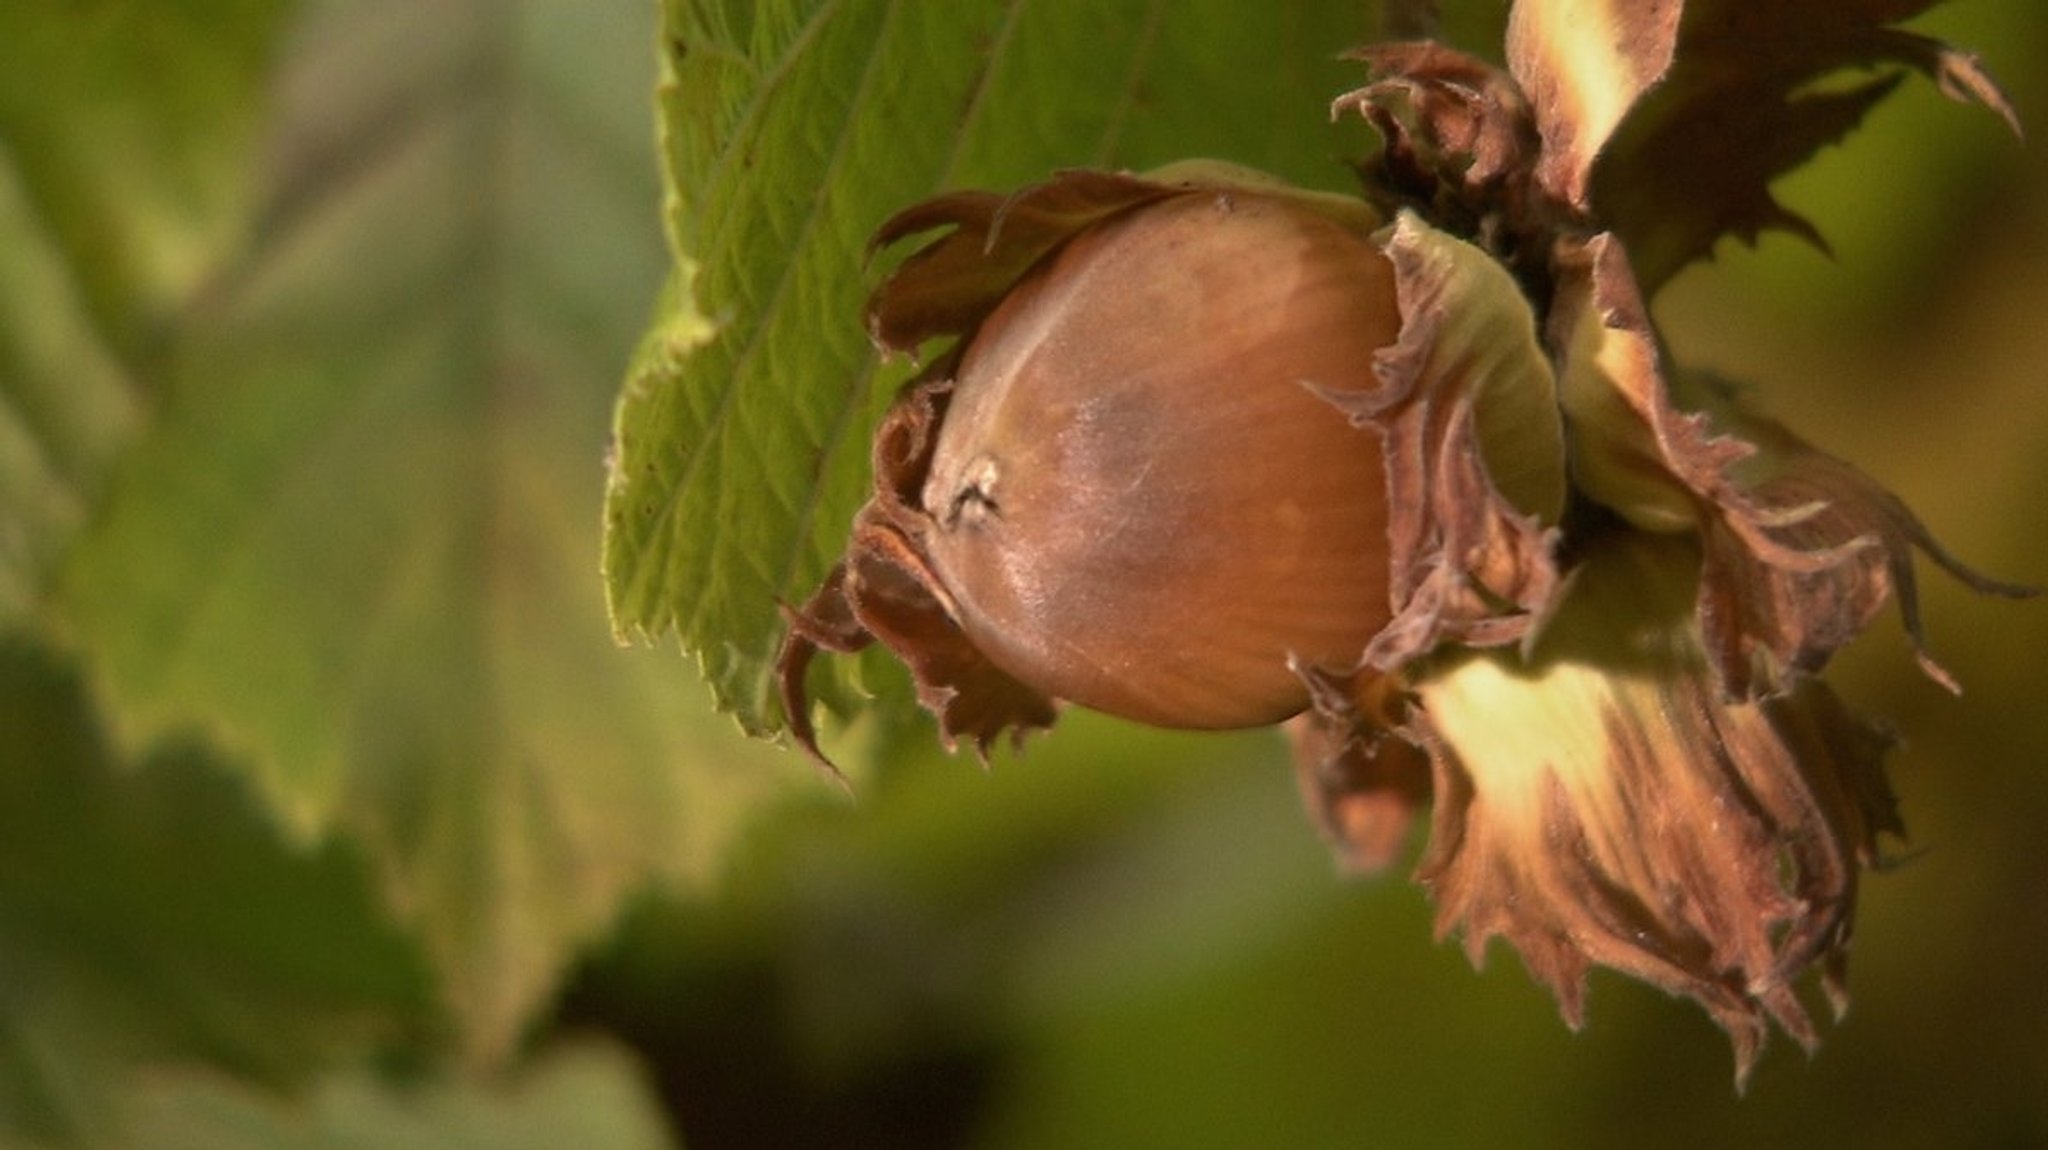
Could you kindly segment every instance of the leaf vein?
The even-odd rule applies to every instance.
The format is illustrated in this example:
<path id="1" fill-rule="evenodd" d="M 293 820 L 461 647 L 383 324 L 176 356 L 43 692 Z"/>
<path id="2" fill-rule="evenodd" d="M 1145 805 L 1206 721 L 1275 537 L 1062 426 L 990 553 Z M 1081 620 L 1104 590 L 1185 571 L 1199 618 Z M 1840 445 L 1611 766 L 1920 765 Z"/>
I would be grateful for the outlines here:
<path id="1" fill-rule="evenodd" d="M 745 151 L 744 142 L 749 139 L 782 84 L 807 53 L 813 41 L 844 5 L 842 0 L 828 0 L 813 13 L 771 68 L 761 75 L 757 86 L 728 136 L 728 144 L 720 150 L 713 168 L 703 179 L 704 201 L 721 207 L 717 216 L 707 214 L 702 235 L 717 236 L 728 234 L 724 227 L 730 212 L 748 201 L 746 196 L 720 196 L 716 193 L 731 179 L 734 159 Z M 684 173 L 672 173 L 673 182 L 681 185 Z"/>
<path id="2" fill-rule="evenodd" d="M 699 438 L 703 446 L 687 461 L 672 490 L 661 519 L 668 523 L 671 536 L 682 526 L 674 521 L 675 506 L 694 482 L 714 439 L 723 431 L 742 381 L 764 344 L 762 338 L 795 277 L 796 260 L 782 262 L 775 284 L 758 313 L 759 319 L 726 375 L 720 394 Z M 878 26 L 875 49 L 869 55 L 853 97 L 845 103 L 846 111 L 829 157 L 819 177 L 818 188 L 788 250 L 802 250 L 809 235 L 820 225 L 838 167 L 843 163 L 858 115 L 879 73 L 880 47 L 897 17 L 900 5 L 891 0 Z M 708 605 L 707 596 L 695 596 L 683 628 L 686 639 L 696 638 Z"/>
<path id="3" fill-rule="evenodd" d="M 1109 165 L 1136 104 L 1138 90 L 1158 40 L 1168 0 L 1153 0 L 1148 10 L 1137 41 L 1132 51 L 1130 67 L 1121 97 L 1106 121 L 1101 139 L 1094 153 L 1091 166 L 1101 168 Z"/>

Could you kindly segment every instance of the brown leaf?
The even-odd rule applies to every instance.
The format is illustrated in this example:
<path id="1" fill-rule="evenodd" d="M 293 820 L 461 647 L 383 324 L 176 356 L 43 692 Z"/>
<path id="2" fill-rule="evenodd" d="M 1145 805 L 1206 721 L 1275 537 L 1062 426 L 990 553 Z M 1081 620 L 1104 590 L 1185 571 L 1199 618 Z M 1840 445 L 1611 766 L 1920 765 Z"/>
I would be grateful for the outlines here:
<path id="1" fill-rule="evenodd" d="M 2034 592 L 1977 575 L 1947 554 L 1897 498 L 1849 464 L 1815 449 L 1779 425 L 1739 408 L 1724 390 L 1697 388 L 1687 395 L 1690 411 L 1676 403 L 1627 255 L 1613 236 L 1602 234 L 1562 255 L 1550 336 L 1563 361 L 1561 388 L 1571 433 L 1574 481 L 1583 492 L 1641 529 L 1699 532 L 1705 546 L 1697 612 L 1723 691 L 1741 698 L 1780 688 L 1789 673 L 1818 670 L 1836 650 L 1858 635 L 1893 596 L 1928 675 L 1953 689 L 1953 681 L 1925 654 L 1919 624 L 1912 554 L 1918 548 L 1973 589 L 2015 597 Z"/>
<path id="2" fill-rule="evenodd" d="M 1405 847 L 1415 815 L 1430 799 L 1430 761 L 1420 748 L 1392 733 L 1406 702 L 1393 676 L 1367 672 L 1344 676 L 1297 664 L 1295 669 L 1310 686 L 1311 709 L 1286 723 L 1299 785 L 1312 822 L 1335 851 L 1343 868 L 1356 873 L 1374 873 L 1396 862 Z"/>
<path id="3" fill-rule="evenodd" d="M 1228 194 L 1243 192 L 1287 198 L 1364 233 L 1379 225 L 1381 219 L 1358 199 L 1298 189 L 1262 172 L 1215 160 L 1185 160 L 1142 174 L 1073 169 L 1007 195 L 973 190 L 944 194 L 910 206 L 883 223 L 869 242 L 871 253 L 923 232 L 951 229 L 910 255 L 874 290 L 867 304 L 868 328 L 875 343 L 888 352 L 911 355 L 928 338 L 968 335 L 1034 265 L 1077 234 L 1117 214 L 1171 197 L 1199 193 Z"/>
<path id="4" fill-rule="evenodd" d="M 788 630 L 777 654 L 776 673 L 780 699 L 790 734 L 835 783 L 845 787 L 846 779 L 819 747 L 807 686 L 807 671 L 819 650 L 848 655 L 865 649 L 874 639 L 854 616 L 845 588 L 846 567 L 843 561 L 832 568 L 825 581 L 801 609 L 782 608 Z"/>
<path id="5" fill-rule="evenodd" d="M 1885 72 L 1846 89 L 1814 91 L 1815 82 L 1847 68 L 1908 68 L 1930 76 L 1952 98 L 1989 107 L 2019 132 L 2015 109 L 1972 55 L 1918 34 L 1887 26 L 1930 8 L 1935 0 L 1838 0 L 1828 3 L 1760 3 L 1755 0 L 1687 0 L 1677 32 L 1676 50 L 1659 83 L 1639 94 L 1592 160 L 1590 189 L 1582 189 L 1599 221 L 1626 240 L 1645 294 L 1652 294 L 1678 269 L 1709 254 L 1717 238 L 1732 234 L 1750 243 L 1765 229 L 1787 230 L 1820 244 L 1815 228 L 1777 202 L 1768 185 L 1850 131 L 1900 80 L 1896 72 Z M 1516 14 L 1551 6 L 1523 1 Z"/>
<path id="6" fill-rule="evenodd" d="M 1128 208 L 1180 193 L 1183 189 L 1125 174 L 1073 169 L 1007 196 L 985 191 L 961 191 L 922 201 L 886 220 L 869 242 L 873 252 L 913 235 L 944 227 L 952 230 L 910 255 L 873 293 L 867 307 L 869 332 L 877 344 L 888 351 L 911 354 L 927 339 L 970 332 L 1034 263 L 1085 227 Z"/>
<path id="7" fill-rule="evenodd" d="M 1617 126 L 1640 96 L 1664 77 L 1672 62 L 1684 0 L 1518 0 L 1511 10 L 1507 33 L 1508 69 L 1529 99 L 1543 152 L 1536 168 L 1537 182 L 1559 200 L 1583 212 L 1589 207 L 1588 187 L 1594 164 Z"/>

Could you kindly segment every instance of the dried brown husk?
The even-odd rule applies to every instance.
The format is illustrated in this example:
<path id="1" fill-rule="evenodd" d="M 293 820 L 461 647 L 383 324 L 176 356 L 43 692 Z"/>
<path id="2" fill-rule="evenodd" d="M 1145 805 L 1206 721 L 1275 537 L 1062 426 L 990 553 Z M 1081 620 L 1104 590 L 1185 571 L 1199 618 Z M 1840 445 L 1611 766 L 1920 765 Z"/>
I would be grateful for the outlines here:
<path id="1" fill-rule="evenodd" d="M 1356 110 L 1383 136 L 1384 150 L 1361 168 L 1372 197 L 1391 206 L 1415 206 L 1439 225 L 1480 243 L 1533 280 L 1550 237 L 1610 231 L 1626 243 L 1645 296 L 1730 234 L 1751 243 L 1767 228 L 1788 231 L 1826 248 L 1818 229 L 1771 196 L 1770 184 L 1855 128 L 1909 70 L 1930 76 L 1949 97 L 1989 108 L 2020 132 L 2016 109 L 1973 54 L 1896 25 L 1931 8 L 1938 0 L 1846 0 L 1830 4 L 1760 3 L 1750 0 L 1520 0 L 1510 9 L 1505 72 L 1474 56 L 1428 42 L 1373 45 L 1350 53 L 1370 68 L 1368 85 L 1338 98 L 1332 110 Z M 1858 69 L 1869 74 L 1842 84 L 1833 78 Z"/>
<path id="2" fill-rule="evenodd" d="M 1362 113 L 1386 138 L 1383 153 L 1363 169 L 1378 202 L 1411 207 L 1492 255 L 1523 287 L 1556 374 L 1575 508 L 1542 551 L 1554 557 L 1545 592 L 1491 625 L 1512 628 L 1518 647 L 1466 653 L 1399 638 L 1402 616 L 1379 643 L 1398 654 L 1343 675 L 1306 668 L 1317 705 L 1289 726 L 1310 813 L 1348 865 L 1370 870 L 1397 858 L 1411 821 L 1433 801 L 1430 843 L 1418 874 L 1437 898 L 1441 929 L 1462 931 L 1475 958 L 1493 934 L 1505 937 L 1578 1023 L 1586 968 L 1605 964 L 1699 1001 L 1729 1032 L 1745 1074 L 1772 1022 L 1809 1046 L 1816 1035 L 1793 985 L 1812 966 L 1839 1011 L 1857 867 L 1876 858 L 1876 835 L 1900 829 L 1879 760 L 1886 740 L 1810 677 L 1895 598 L 1922 665 L 1938 683 L 1955 685 L 1924 651 L 1913 579 L 1917 551 L 1981 592 L 2029 594 L 1966 569 L 1880 484 L 1740 404 L 1730 388 L 1673 372 L 1648 315 L 1647 293 L 1726 235 L 1779 226 L 1819 238 L 1768 196 L 1767 183 L 1852 127 L 1897 79 L 1890 73 L 1833 93 L 1809 92 L 1812 81 L 1849 66 L 1902 65 L 1935 75 L 1951 95 L 2012 111 L 1969 55 L 1889 26 L 1927 4 L 1746 5 L 1708 0 L 1522 0 L 1510 21 L 1510 79 L 1475 59 L 1432 46 L 1394 45 L 1361 52 L 1373 79 L 1335 104 Z M 1467 450 L 1471 494 L 1425 516 L 1427 538 L 1449 539 L 1499 485 L 1481 452 Z M 1509 532 L 1442 575 L 1471 590 L 1490 563 L 1527 572 Z"/>
<path id="3" fill-rule="evenodd" d="M 879 640 L 910 668 L 920 703 L 936 716 L 943 741 L 950 750 L 964 737 L 983 754 L 1006 732 L 1016 737 L 1051 725 L 1056 715 L 1054 700 L 995 667 L 961 632 L 923 558 L 920 536 L 927 522 L 913 501 L 929 464 L 934 434 L 947 398 L 942 362 L 911 386 L 886 415 L 876 437 L 874 453 L 875 492 L 855 519 L 846 554 L 802 608 L 784 611 L 790 626 L 778 660 L 777 675 L 791 736 L 838 780 L 843 781 L 819 747 L 804 679 L 817 651 L 852 654 Z"/>
<path id="4" fill-rule="evenodd" d="M 1699 557 L 1692 539 L 1617 530 L 1592 544 L 1557 619 L 1522 661 L 1500 653 L 1455 656 L 1414 678 L 1415 705 L 1400 730 L 1429 753 L 1435 778 L 1430 844 L 1416 874 L 1436 900 L 1439 933 L 1458 932 L 1475 963 L 1496 934 L 1511 942 L 1532 974 L 1555 992 L 1568 1023 L 1582 1023 L 1586 970 L 1602 964 L 1697 1001 L 1727 1030 L 1736 1049 L 1738 1080 L 1751 1068 L 1772 1023 L 1809 1048 L 1817 1034 L 1796 989 L 1801 975 L 1815 967 L 1836 1014 L 1846 1007 L 1845 975 L 1859 867 L 1880 861 L 1879 835 L 1904 833 L 1880 763 L 1889 737 L 1848 712 L 1820 681 L 1808 678 L 1767 699 L 1730 700 L 1720 691 L 1691 613 Z"/>
<path id="5" fill-rule="evenodd" d="M 1561 360 L 1561 387 L 1570 433 L 1575 488 L 1643 530 L 1697 532 L 1704 543 L 1697 613 L 1723 692 L 1741 698 L 1779 689 L 1793 673 L 1817 671 L 1895 598 L 1923 669 L 1948 688 L 1956 685 L 1926 653 L 1917 603 L 1913 553 L 1921 552 L 1979 592 L 2026 597 L 2033 590 L 1982 577 L 1947 553 L 1900 500 L 1856 468 L 1808 444 L 1780 425 L 1744 410 L 1727 388 L 1693 387 L 1680 407 L 1629 263 L 1618 242 L 1604 234 L 1565 250 L 1549 327 Z"/>
<path id="6" fill-rule="evenodd" d="M 1514 280 L 1482 251 L 1406 213 L 1379 237 L 1394 266 L 1401 317 L 1400 337 L 1377 356 L 1377 388 L 1325 398 L 1382 436 L 1386 459 L 1393 617 L 1362 655 L 1362 666 L 1389 672 L 1445 643 L 1487 647 L 1520 642 L 1549 608 L 1559 582 L 1554 557 L 1566 494 L 1563 435 L 1555 379 L 1535 335 L 1529 308 Z"/>

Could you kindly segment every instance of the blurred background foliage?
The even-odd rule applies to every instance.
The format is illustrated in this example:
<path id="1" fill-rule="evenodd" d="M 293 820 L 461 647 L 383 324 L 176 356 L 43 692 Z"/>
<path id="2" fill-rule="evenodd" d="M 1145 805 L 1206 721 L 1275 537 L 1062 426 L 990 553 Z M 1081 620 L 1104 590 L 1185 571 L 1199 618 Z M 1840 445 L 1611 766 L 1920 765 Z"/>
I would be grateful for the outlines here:
<path id="1" fill-rule="evenodd" d="M 1589 1028 L 1575 1036 L 1505 954 L 1477 974 L 1431 936 L 1422 893 L 1400 878 L 1342 881 L 1301 816 L 1276 737 L 1167 735 L 1080 714 L 987 773 L 892 732 L 856 727 L 835 744 L 876 766 L 848 803 L 793 754 L 741 738 L 673 647 L 618 649 L 604 620 L 597 518 L 609 409 L 667 268 L 652 117 L 657 13 L 627 1 L 16 0 L 0 7 L 0 1145 L 121 1147 L 1198 1146 L 2048 1146 L 2048 711 L 2039 703 L 2048 609 L 1981 599 L 1930 576 L 1929 634 L 1968 692 L 1955 700 L 1917 675 L 1895 626 L 1881 626 L 1841 660 L 1838 683 L 1907 738 L 1894 760 L 1913 850 L 1865 885 L 1849 1015 L 1810 1061 L 1782 1042 L 1736 1099 L 1724 1041 L 1696 1011 L 1617 977 L 1594 976 Z M 1753 384 L 1757 403 L 1892 484 L 1958 553 L 1999 575 L 2048 583 L 2048 155 L 1916 82 L 1780 190 L 1830 237 L 1832 260 L 1776 236 L 1686 274 L 1658 303 L 1678 357 Z M 1304 91 L 1346 82 L 1328 56 L 1373 25 L 1357 5 L 1189 6 L 1113 160 L 1147 164 L 1267 130 L 1225 87 L 1233 54 L 1317 40 Z M 1958 0 L 1921 23 L 1982 52 L 2031 125 L 2048 124 L 2048 13 L 2032 0 Z M 1011 148 L 993 131 L 926 173 L 1028 180 L 1062 159 L 1056 117 Z M 1333 184 L 1359 134 L 1308 124 L 1326 143 L 1236 157 Z M 1454 39 L 1483 50 L 1498 32 L 1498 4 L 1445 5 Z M 1045 75 L 1099 71 L 1087 39 L 1042 46 Z"/>

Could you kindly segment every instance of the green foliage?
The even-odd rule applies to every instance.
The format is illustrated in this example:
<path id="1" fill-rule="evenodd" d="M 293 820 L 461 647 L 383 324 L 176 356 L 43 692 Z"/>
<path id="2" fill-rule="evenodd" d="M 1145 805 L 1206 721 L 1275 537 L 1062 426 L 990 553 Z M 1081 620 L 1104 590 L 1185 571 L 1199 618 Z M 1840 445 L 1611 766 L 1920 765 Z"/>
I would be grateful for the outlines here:
<path id="1" fill-rule="evenodd" d="M 7 66 L 0 69 L 0 136 L 37 232 L 64 252 L 77 303 L 105 339 L 124 352 L 141 352 L 208 270 L 212 255 L 233 233 L 250 197 L 247 164 L 264 109 L 263 91 L 291 5 L 285 0 L 198 0 L 172 5 L 118 3 L 113 0 L 19 0 L 0 9 L 0 44 L 7 45 Z"/>
<path id="2" fill-rule="evenodd" d="M 246 164 L 284 3 L 273 0 L 208 0 L 182 5 L 65 4 L 54 0 L 25 0 L 0 7 L 0 41 L 7 58 L 0 70 L 0 239 L 8 253 L 0 262 L 0 623 L 28 615 L 77 529 L 89 518 L 109 466 L 134 431 L 149 385 L 136 368 L 153 356 L 164 324 L 206 273 L 208 257 L 230 238 L 247 195 Z"/>
<path id="3" fill-rule="evenodd" d="M 1081 4 L 697 3 L 673 0 L 664 5 L 662 120 L 670 238 L 679 270 L 621 400 L 606 511 L 605 570 L 615 626 L 630 636 L 676 635 L 701 661 L 720 703 L 756 732 L 780 727 L 766 672 L 782 630 L 777 604 L 801 603 L 836 556 L 868 483 L 867 435 L 902 372 L 880 364 L 862 334 L 861 304 L 872 278 L 866 238 L 894 210 L 943 188 L 1020 186 L 1067 166 L 1150 168 L 1192 154 L 1225 156 L 1311 186 L 1344 187 L 1343 159 L 1366 149 L 1362 128 L 1327 123 L 1327 102 L 1359 75 L 1334 57 L 1372 32 L 1368 7 L 1295 0 L 1275 7 L 1227 3 Z M 827 698 L 882 691 L 890 720 L 908 715 L 903 681 L 878 677 L 879 661 Z"/>
<path id="4" fill-rule="evenodd" d="M 249 1085 L 291 1086 L 394 1045 L 428 1061 L 504 1064 L 577 955 L 634 892 L 709 875 L 746 812 L 780 784 L 766 748 L 743 747 L 654 652 L 621 652 L 609 637 L 595 564 L 606 411 L 663 264 L 648 127 L 651 19 L 627 5 L 208 2 L 174 5 L 36 3 L 0 10 L 0 622 L 13 639 L 0 702 L 0 1139 L 119 1145 L 130 1067 L 209 1062 Z M 574 1094 L 548 1089 L 532 1105 L 569 1105 Z"/>
<path id="5" fill-rule="evenodd" d="M 580 4 L 526 6 L 355 4 L 320 15 L 283 72 L 266 180 L 246 244 L 222 262 L 166 346 L 156 419 L 72 557 L 59 601 L 144 729 L 206 715 L 246 749 L 268 798 L 305 834 L 344 829 L 367 844 L 392 906 L 421 934 L 474 1051 L 489 1058 L 507 1050 L 578 944 L 604 928 L 623 896 L 649 879 L 680 876 L 719 830 L 711 799 L 728 772 L 678 769 L 703 755 L 672 710 L 673 675 L 612 648 L 590 570 L 597 543 L 590 514 L 612 376 L 659 261 L 633 76 L 613 61 L 643 58 L 644 24 L 579 19 Z"/>
<path id="6" fill-rule="evenodd" d="M 138 382 L 82 299 L 84 271 L 37 204 L 21 169 L 0 156 L 0 240 L 9 251 L 0 261 L 0 624 L 29 619 L 67 548 L 90 515 L 113 460 L 132 435 L 138 419 Z"/>
<path id="7" fill-rule="evenodd" d="M 299 1104 L 287 1104 L 216 1079 L 173 1077 L 148 1083 L 129 1104 L 136 1150 L 558 1150 L 596 1146 L 611 1150 L 664 1150 L 673 1144 L 624 1053 L 610 1046 L 582 1045 L 555 1052 L 503 1083 L 434 1082 L 395 1087 L 364 1074 L 334 1076 Z"/>
<path id="8" fill-rule="evenodd" d="M 293 1082 L 335 1051 L 427 1018 L 429 991 L 418 955 L 384 920 L 358 857 L 338 843 L 310 852 L 284 840 L 233 768 L 198 744 L 180 740 L 157 747 L 132 767 L 115 761 L 76 673 L 54 654 L 18 636 L 0 636 L 0 999 L 0 1135 L 65 1141 L 104 1136 L 138 1064 L 170 1057 L 200 1058 L 269 1083 Z"/>
<path id="9" fill-rule="evenodd" d="M 69 661 L 19 634 L 0 635 L 0 973 L 0 1145 L 114 1145 L 152 1148 L 597 1146 L 642 1150 L 670 1145 L 653 1107 L 620 1052 L 595 1046 L 549 1055 L 507 1084 L 394 1084 L 363 1070 L 340 1070 L 369 1049 L 420 1037 L 434 1025 L 430 978 L 418 950 L 389 925 L 358 854 L 338 841 L 312 851 L 282 837 L 234 767 L 193 739 L 171 739 L 136 764 L 117 763 Z M 160 1069 L 196 1061 L 232 1072 L 240 1079 Z"/>

